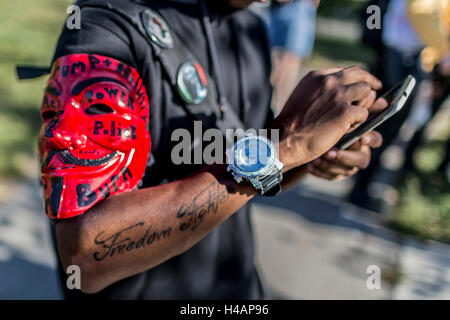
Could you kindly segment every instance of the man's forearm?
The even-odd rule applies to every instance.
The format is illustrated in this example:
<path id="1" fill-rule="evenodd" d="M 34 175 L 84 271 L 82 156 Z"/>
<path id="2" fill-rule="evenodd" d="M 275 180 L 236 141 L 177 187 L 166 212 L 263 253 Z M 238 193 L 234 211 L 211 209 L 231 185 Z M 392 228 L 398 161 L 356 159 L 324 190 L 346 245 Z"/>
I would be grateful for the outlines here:
<path id="1" fill-rule="evenodd" d="M 179 181 L 159 186 L 116 195 L 104 201 L 82 216 L 61 222 L 56 225 L 59 252 L 64 267 L 74 264 L 80 265 L 82 276 L 82 290 L 86 292 L 96 292 L 117 281 L 142 272 L 158 265 L 169 259 L 186 251 L 197 243 L 218 225 L 229 217 L 251 199 L 255 193 L 252 187 L 244 184 L 237 184 L 226 172 L 225 165 L 217 165 L 209 167 L 197 174 Z"/>

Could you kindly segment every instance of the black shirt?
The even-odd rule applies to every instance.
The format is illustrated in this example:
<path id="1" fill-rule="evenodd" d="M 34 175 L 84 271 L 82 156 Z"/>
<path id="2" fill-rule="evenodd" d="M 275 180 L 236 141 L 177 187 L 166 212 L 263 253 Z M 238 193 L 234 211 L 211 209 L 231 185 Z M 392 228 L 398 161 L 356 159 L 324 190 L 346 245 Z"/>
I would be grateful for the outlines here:
<path id="1" fill-rule="evenodd" d="M 65 290 L 67 298 L 146 299 L 260 299 L 265 297 L 254 264 L 254 252 L 252 232 L 249 217 L 249 206 L 247 205 L 219 226 L 190 250 L 144 273 L 119 281 L 95 295 L 85 295 L 77 291 Z M 82 8 L 81 30 L 63 29 L 55 53 L 54 59 L 68 54 L 81 53 L 104 55 L 120 60 L 136 68 L 144 80 L 150 103 L 150 131 L 152 140 L 151 159 L 143 180 L 144 188 L 184 178 L 200 168 L 193 165 L 174 165 L 170 160 L 171 147 L 170 140 L 172 131 L 180 127 L 191 129 L 193 120 L 181 106 L 149 44 L 129 21 L 112 10 L 89 5 L 90 1 L 77 1 Z M 232 12 L 225 6 L 215 6 L 218 0 L 207 0 L 218 56 L 225 96 L 236 113 L 240 114 L 247 128 L 263 128 L 272 117 L 270 109 L 271 87 L 269 81 L 271 65 L 269 45 L 263 23 L 257 16 L 247 10 Z M 169 25 L 172 32 L 176 33 L 193 53 L 206 72 L 213 75 L 211 56 L 205 36 L 205 27 L 202 21 L 202 12 L 197 4 L 181 4 L 168 1 L 104 0 L 113 7 L 119 1 L 128 5 L 151 9 L 161 15 Z M 245 111 L 243 104 L 243 95 L 247 96 L 250 103 Z M 232 20 L 239 26 L 240 34 L 236 36 L 236 29 L 232 27 Z M 241 84 L 244 79 L 247 91 L 243 92 Z M 245 74 L 245 79 L 240 76 L 240 67 Z M 62 271 L 62 276 L 65 284 L 65 275 Z"/>

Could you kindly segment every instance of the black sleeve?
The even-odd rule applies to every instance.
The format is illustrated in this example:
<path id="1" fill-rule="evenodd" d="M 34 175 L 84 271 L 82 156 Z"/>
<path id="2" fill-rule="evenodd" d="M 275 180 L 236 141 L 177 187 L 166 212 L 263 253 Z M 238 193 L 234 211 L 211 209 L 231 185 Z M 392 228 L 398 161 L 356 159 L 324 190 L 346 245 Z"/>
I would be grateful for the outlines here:
<path id="1" fill-rule="evenodd" d="M 71 30 L 64 26 L 58 42 L 56 48 L 52 63 L 59 57 L 70 54 L 82 54 L 80 53 L 103 55 L 119 60 L 131 66 L 136 67 L 135 55 L 129 41 L 129 27 L 115 14 L 104 9 L 87 7 L 82 9 L 81 14 L 81 28 Z"/>

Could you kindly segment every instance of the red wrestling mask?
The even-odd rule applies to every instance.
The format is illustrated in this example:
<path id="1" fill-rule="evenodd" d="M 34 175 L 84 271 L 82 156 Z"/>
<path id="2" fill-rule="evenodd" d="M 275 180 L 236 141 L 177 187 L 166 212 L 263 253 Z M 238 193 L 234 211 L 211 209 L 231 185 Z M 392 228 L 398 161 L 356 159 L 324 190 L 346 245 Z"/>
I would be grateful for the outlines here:
<path id="1" fill-rule="evenodd" d="M 139 75 L 136 70 L 114 59 L 96 55 L 74 54 L 62 57 L 55 61 L 45 94 L 41 112 L 43 123 L 39 138 L 39 149 L 41 161 L 41 179 L 44 186 L 45 208 L 47 215 L 51 218 L 69 218 L 82 214 L 101 200 L 111 195 L 135 189 L 141 180 L 145 170 L 151 145 L 150 135 L 148 130 L 149 104 L 145 88 Z"/>

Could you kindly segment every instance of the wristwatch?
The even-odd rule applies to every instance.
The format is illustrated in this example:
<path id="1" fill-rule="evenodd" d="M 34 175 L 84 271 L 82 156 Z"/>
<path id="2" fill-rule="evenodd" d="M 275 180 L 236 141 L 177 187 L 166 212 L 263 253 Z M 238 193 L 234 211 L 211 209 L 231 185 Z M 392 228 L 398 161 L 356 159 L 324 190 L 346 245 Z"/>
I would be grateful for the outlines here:
<path id="1" fill-rule="evenodd" d="M 277 150 L 273 142 L 266 138 L 255 134 L 250 134 L 241 138 L 226 152 L 228 164 L 228 171 L 231 172 L 236 182 L 240 183 L 245 180 L 250 182 L 260 195 L 267 196 L 273 196 L 277 194 L 281 191 L 281 182 L 283 178 L 282 173 L 283 165 L 279 160 L 277 156 Z"/>

